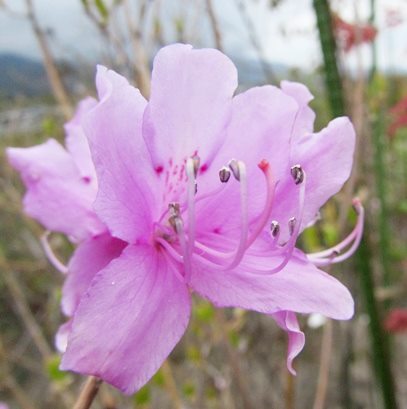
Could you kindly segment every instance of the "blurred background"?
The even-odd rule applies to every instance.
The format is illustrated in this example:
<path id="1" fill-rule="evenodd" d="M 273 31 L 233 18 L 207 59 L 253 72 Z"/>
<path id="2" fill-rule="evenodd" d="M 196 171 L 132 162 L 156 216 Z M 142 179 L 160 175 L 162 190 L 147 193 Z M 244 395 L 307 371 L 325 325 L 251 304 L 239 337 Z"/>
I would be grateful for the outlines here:
<path id="1" fill-rule="evenodd" d="M 299 376 L 293 378 L 285 368 L 286 336 L 267 316 L 236 310 L 218 311 L 202 300 L 195 300 L 193 317 L 187 333 L 167 362 L 149 384 L 132 397 L 124 397 L 105 384 L 92 407 L 105 409 L 126 408 L 318 409 L 407 408 L 407 402 L 407 99 L 407 0 L 57 0 L 0 0 L 0 365 L 0 401 L 12 409 L 71 408 L 84 378 L 58 370 L 59 358 L 54 346 L 54 334 L 64 319 L 60 312 L 59 303 L 63 277 L 48 264 L 39 241 L 43 228 L 22 213 L 21 200 L 24 190 L 18 176 L 6 162 L 3 148 L 7 146 L 30 146 L 54 137 L 63 142 L 63 123 L 70 118 L 78 100 L 94 92 L 95 64 L 102 63 L 124 75 L 148 97 L 151 61 L 160 46 L 175 42 L 186 42 L 198 47 L 215 47 L 227 54 L 238 67 L 241 89 L 268 83 L 277 84 L 283 79 L 304 82 L 316 96 L 311 105 L 317 114 L 317 131 L 335 116 L 350 115 L 357 131 L 358 140 L 353 173 L 343 190 L 323 208 L 321 220 L 302 235 L 301 247 L 311 252 L 333 245 L 350 232 L 355 221 L 350 202 L 356 194 L 362 199 L 367 211 L 366 231 L 360 248 L 352 259 L 331 269 L 351 290 L 356 300 L 357 315 L 350 322 L 332 322 L 316 317 L 299 317 L 306 336 L 306 347 L 294 363 Z M 61 236 L 54 234 L 51 239 L 57 253 L 67 261 L 73 247 Z"/>

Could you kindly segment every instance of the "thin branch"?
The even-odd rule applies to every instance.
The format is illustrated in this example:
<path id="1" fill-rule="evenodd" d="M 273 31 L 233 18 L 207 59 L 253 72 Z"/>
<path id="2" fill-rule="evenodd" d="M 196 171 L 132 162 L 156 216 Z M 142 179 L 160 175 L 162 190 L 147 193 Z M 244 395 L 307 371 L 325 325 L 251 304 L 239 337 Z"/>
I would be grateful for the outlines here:
<path id="1" fill-rule="evenodd" d="M 222 39 L 216 15 L 214 9 L 213 5 L 212 0 L 206 0 L 207 11 L 211 24 L 216 46 L 217 49 L 223 52 L 224 48 L 223 47 Z"/>
<path id="2" fill-rule="evenodd" d="M 174 377 L 171 366 L 168 360 L 168 359 L 163 363 L 162 367 L 162 371 L 164 376 L 165 386 L 167 391 L 170 396 L 172 402 L 175 409 L 183 409 L 183 405 L 182 400 L 179 395 Z"/>
<path id="3" fill-rule="evenodd" d="M 25 0 L 27 11 L 27 16 L 31 24 L 35 36 L 41 50 L 48 79 L 50 83 L 52 91 L 57 102 L 60 106 L 66 120 L 70 119 L 73 113 L 72 106 L 67 93 L 48 43 L 46 37 L 46 35 L 40 26 L 34 10 L 32 0 Z"/>
<path id="4" fill-rule="evenodd" d="M 320 360 L 320 364 L 317 383 L 317 388 L 314 402 L 313 409 L 323 409 L 325 406 L 326 397 L 327 393 L 329 377 L 329 372 L 331 360 L 332 352 L 333 330 L 333 326 L 332 321 L 328 319 L 324 326 L 323 331 L 322 344 L 321 349 Z"/>
<path id="5" fill-rule="evenodd" d="M 87 379 L 73 408 L 74 409 L 89 409 L 98 393 L 101 383 L 102 385 L 102 380 L 95 377 L 91 376 L 87 378 Z"/>
<path id="6" fill-rule="evenodd" d="M 0 334 L 0 358 L 1 367 L 0 378 L 5 388 L 9 390 L 14 397 L 19 406 L 23 409 L 36 409 L 30 398 L 15 380 L 11 374 L 11 370 L 8 361 L 8 355 L 5 350 L 2 339 Z"/>
<path id="7" fill-rule="evenodd" d="M 123 0 L 123 8 L 129 33 L 131 43 L 135 60 L 136 83 L 141 93 L 147 98 L 150 93 L 150 74 L 148 57 L 142 40 L 142 35 L 141 30 L 136 26 L 140 26 L 145 16 L 146 6 L 143 2 L 140 6 L 140 10 L 137 24 L 135 24 L 133 19 L 129 1 L 127 0 Z"/>
<path id="8" fill-rule="evenodd" d="M 245 2 L 244 0 L 235 0 L 238 9 L 240 13 L 241 17 L 245 24 L 249 35 L 250 41 L 258 56 L 259 62 L 263 71 L 264 75 L 266 79 L 269 83 L 275 83 L 276 81 L 275 76 L 266 60 L 263 48 L 256 32 L 255 27 L 248 13 Z"/>
<path id="9" fill-rule="evenodd" d="M 227 330 L 227 324 L 225 316 L 223 311 L 217 308 L 215 315 L 215 319 L 217 323 L 218 329 L 222 337 L 222 341 L 227 354 L 230 365 L 242 399 L 242 407 L 245 409 L 250 409 L 254 408 L 250 398 L 248 389 L 248 385 L 245 379 L 243 378 L 241 368 L 239 364 L 240 359 L 238 355 L 231 345 L 228 337 Z"/>
<path id="10" fill-rule="evenodd" d="M 28 330 L 38 350 L 45 361 L 52 356 L 52 351 L 41 330 L 36 320 L 31 311 L 22 289 L 18 281 L 12 272 L 8 269 L 4 260 L 1 260 L 1 264 L 4 270 L 4 274 L 2 276 L 14 302 L 19 316 Z"/>

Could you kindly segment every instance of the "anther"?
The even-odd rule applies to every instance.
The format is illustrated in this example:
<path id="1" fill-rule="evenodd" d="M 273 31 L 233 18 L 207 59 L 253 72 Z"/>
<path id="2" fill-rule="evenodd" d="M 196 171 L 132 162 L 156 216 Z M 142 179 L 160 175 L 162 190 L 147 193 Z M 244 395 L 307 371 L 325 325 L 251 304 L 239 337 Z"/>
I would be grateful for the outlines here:
<path id="1" fill-rule="evenodd" d="M 278 222 L 273 220 L 271 223 L 270 227 L 271 235 L 276 238 L 280 231 L 280 226 Z"/>
<path id="2" fill-rule="evenodd" d="M 291 167 L 291 174 L 293 178 L 296 185 L 297 185 L 302 183 L 304 179 L 304 172 L 301 166 L 301 165 L 298 164 Z"/>
<path id="3" fill-rule="evenodd" d="M 176 215 L 172 216 L 167 220 L 176 233 L 178 233 L 182 230 L 183 226 L 183 223 L 182 218 Z"/>
<path id="4" fill-rule="evenodd" d="M 178 217 L 180 214 L 180 204 L 177 202 L 170 202 L 168 206 L 170 217 Z"/>
<path id="5" fill-rule="evenodd" d="M 219 170 L 219 178 L 222 183 L 227 183 L 230 178 L 231 174 L 231 173 L 228 167 L 224 166 Z"/>
<path id="6" fill-rule="evenodd" d="M 290 236 L 292 236 L 293 235 L 296 224 L 297 221 L 295 217 L 293 217 L 289 219 L 288 224 Z"/>
<path id="7" fill-rule="evenodd" d="M 194 176 L 197 177 L 198 172 L 200 165 L 200 158 L 199 156 L 195 154 L 195 155 L 191 157 L 193 164 Z"/>
<path id="8" fill-rule="evenodd" d="M 240 181 L 240 170 L 238 161 L 235 159 L 233 159 L 228 162 L 228 166 L 236 180 Z"/>

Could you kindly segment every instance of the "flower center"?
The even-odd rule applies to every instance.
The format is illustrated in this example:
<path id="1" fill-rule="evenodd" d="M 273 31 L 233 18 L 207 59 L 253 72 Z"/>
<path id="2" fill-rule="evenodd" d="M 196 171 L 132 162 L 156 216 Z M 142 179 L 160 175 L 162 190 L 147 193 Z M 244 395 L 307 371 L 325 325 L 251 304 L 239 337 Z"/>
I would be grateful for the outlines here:
<path id="1" fill-rule="evenodd" d="M 249 208 L 247 170 L 245 163 L 239 160 L 233 159 L 220 169 L 218 174 L 221 185 L 212 192 L 197 197 L 200 160 L 196 154 L 185 160 L 186 200 L 184 206 L 177 202 L 170 202 L 167 209 L 156 224 L 154 239 L 156 243 L 166 250 L 169 261 L 174 264 L 178 278 L 187 284 L 191 278 L 194 260 L 210 268 L 221 271 L 229 271 L 239 266 L 255 241 L 265 230 L 271 216 L 277 183 L 274 178 L 270 164 L 267 160 L 263 160 L 257 165 L 264 175 L 266 196 L 262 211 L 253 219 L 249 221 Z M 225 235 L 221 237 L 223 245 L 219 245 L 219 234 L 209 233 L 206 236 L 215 238 L 211 247 L 196 238 L 196 203 L 217 196 L 227 183 L 232 183 L 233 179 L 239 183 L 240 199 L 240 215 L 239 236 L 238 240 Z M 298 195 L 298 204 L 296 214 L 288 220 L 286 228 L 289 234 L 289 239 L 285 244 L 280 244 L 280 234 L 282 227 L 278 221 L 272 221 L 269 230 L 270 240 L 267 248 L 260 251 L 259 257 L 274 257 L 278 262 L 269 269 L 249 269 L 252 274 L 275 274 L 282 270 L 289 262 L 293 254 L 298 236 L 300 234 L 304 210 L 307 176 L 300 164 L 291 167 L 290 173 Z M 309 260 L 318 266 L 339 262 L 352 255 L 359 243 L 363 229 L 363 208 L 357 199 L 354 206 L 358 214 L 358 221 L 354 230 L 346 239 L 333 248 L 320 252 L 307 255 Z M 351 244 L 351 248 L 343 254 L 338 253 Z"/>

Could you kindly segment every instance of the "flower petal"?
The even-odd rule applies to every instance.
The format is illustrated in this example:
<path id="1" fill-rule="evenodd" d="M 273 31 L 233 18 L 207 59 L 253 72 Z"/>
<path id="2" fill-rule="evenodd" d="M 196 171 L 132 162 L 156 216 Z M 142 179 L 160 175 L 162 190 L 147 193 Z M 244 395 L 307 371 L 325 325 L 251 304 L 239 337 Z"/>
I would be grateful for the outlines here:
<path id="1" fill-rule="evenodd" d="M 219 307 L 237 307 L 267 313 L 273 313 L 281 311 L 290 311 L 302 313 L 318 312 L 334 319 L 348 319 L 352 317 L 354 309 L 353 299 L 348 290 L 338 280 L 317 268 L 307 260 L 298 249 L 285 268 L 278 273 L 272 274 L 259 273 L 254 275 L 251 271 L 262 269 L 271 269 L 281 263 L 281 257 L 272 256 L 246 255 L 240 266 L 231 271 L 214 271 L 195 259 L 191 283 L 193 289 Z"/>
<path id="2" fill-rule="evenodd" d="M 169 166 L 168 161 L 181 165 L 183 160 L 197 151 L 204 161 L 210 161 L 223 141 L 221 137 L 223 128 L 229 120 L 232 96 L 237 86 L 237 74 L 235 66 L 227 57 L 217 50 L 209 49 L 193 50 L 191 45 L 176 44 L 162 48 L 155 57 L 152 75 L 151 96 L 145 116 L 143 130 L 145 139 L 156 167 L 163 169 Z"/>
<path id="3" fill-rule="evenodd" d="M 295 123 L 295 127 L 293 133 L 295 139 L 305 134 L 312 133 L 314 128 L 315 112 L 310 108 L 308 104 L 314 98 L 306 86 L 300 83 L 287 81 L 282 81 L 280 85 L 283 92 L 288 95 L 292 97 L 297 101 L 299 108 L 296 116 Z"/>
<path id="4" fill-rule="evenodd" d="M 68 267 L 68 275 L 63 287 L 61 304 L 64 314 L 71 317 L 79 304 L 81 298 L 88 288 L 96 273 L 105 267 L 111 261 L 119 256 L 127 243 L 113 237 L 107 232 L 99 236 L 89 238 L 78 246 L 70 260 Z"/>
<path id="5" fill-rule="evenodd" d="M 72 327 L 72 319 L 71 319 L 66 322 L 60 326 L 55 336 L 55 345 L 56 349 L 61 353 L 64 353 L 66 350 L 69 334 L 71 333 Z"/>
<path id="6" fill-rule="evenodd" d="M 290 372 L 294 375 L 296 375 L 296 372 L 292 365 L 294 359 L 302 350 L 305 344 L 305 337 L 304 333 L 300 329 L 296 315 L 292 312 L 288 311 L 280 311 L 271 315 L 278 325 L 278 326 L 284 330 L 288 333 L 288 341 L 287 362 L 287 366 Z"/>
<path id="7" fill-rule="evenodd" d="M 51 139 L 40 145 L 28 148 L 7 148 L 7 154 L 9 161 L 14 168 L 19 171 L 27 189 L 24 199 L 24 209 L 26 213 L 40 222 L 47 230 L 65 233 L 73 239 L 79 241 L 102 232 L 106 229 L 92 210 L 92 206 L 96 193 L 95 188 L 85 180 L 81 176 L 70 154 L 54 139 Z"/>
<path id="8" fill-rule="evenodd" d="M 216 172 L 233 158 L 246 163 L 247 171 L 250 220 L 255 217 L 263 210 L 266 195 L 266 189 L 263 175 L 257 165 L 264 159 L 269 161 L 275 181 L 289 174 L 290 137 L 298 108 L 296 101 L 276 87 L 271 86 L 255 87 L 237 96 L 233 99 L 231 120 L 226 131 L 226 141 L 218 153 L 212 166 Z M 203 221 L 197 225 L 203 224 L 207 229 L 215 229 L 219 231 L 227 231 L 230 227 L 239 225 L 240 211 L 240 185 L 232 179 L 215 198 L 210 200 L 205 200 L 197 204 L 197 215 Z M 198 177 L 198 199 L 200 192 L 219 190 L 220 182 L 216 174 L 212 174 L 210 180 L 203 180 L 202 176 Z"/>
<path id="9" fill-rule="evenodd" d="M 83 298 L 75 314 L 72 333 L 69 338 L 67 350 L 63 357 L 61 368 L 94 375 L 100 377 L 128 394 L 133 393 L 145 384 L 159 368 L 184 333 L 189 320 L 191 306 L 188 288 L 178 280 L 161 254 L 149 246 L 128 246 L 120 257 L 114 260 L 103 270 L 97 274 L 87 293 Z"/>
<path id="10" fill-rule="evenodd" d="M 300 164 L 306 173 L 306 183 L 305 204 L 302 225 L 302 230 L 314 220 L 319 210 L 329 198 L 338 192 L 349 177 L 352 167 L 355 142 L 355 133 L 352 125 L 348 118 L 342 117 L 331 121 L 327 127 L 318 133 L 304 136 L 292 146 L 290 165 Z M 289 176 L 277 186 L 274 208 L 271 215 L 272 219 L 279 221 L 282 226 L 286 226 L 290 217 L 295 217 L 298 213 L 298 192 L 301 185 L 295 185 L 292 178 Z M 288 238 L 288 229 L 286 228 L 281 231 L 280 241 L 284 243 Z"/>
<path id="11" fill-rule="evenodd" d="M 86 178 L 97 186 L 96 175 L 89 147 L 88 141 L 82 129 L 82 121 L 84 117 L 90 110 L 96 106 L 97 102 L 94 98 L 88 97 L 79 102 L 77 110 L 73 118 L 65 124 L 66 139 L 65 140 L 67 149 L 81 173 L 82 177 Z"/>
<path id="12" fill-rule="evenodd" d="M 131 86 L 123 77 L 103 67 L 99 67 L 96 78 L 100 101 L 98 105 L 88 113 L 83 122 L 83 128 L 90 142 L 90 146 L 98 177 L 99 189 L 95 205 L 95 210 L 99 216 L 106 224 L 113 235 L 126 241 L 133 243 L 148 236 L 153 226 L 153 221 L 157 216 L 158 197 L 159 189 L 152 189 L 157 186 L 156 180 L 157 176 L 151 164 L 141 132 L 141 124 L 146 102 L 138 90 Z"/>

